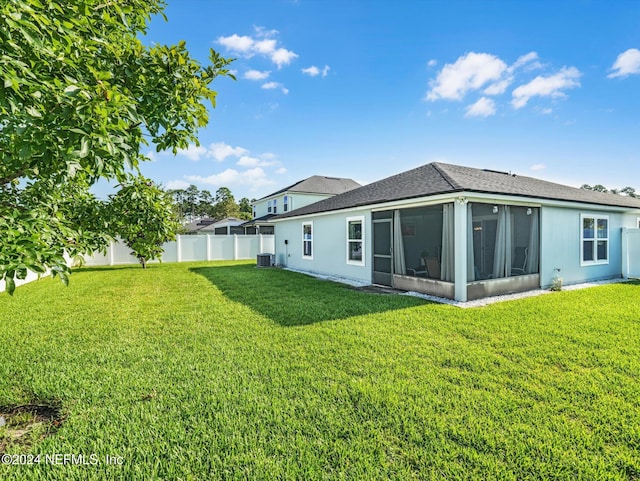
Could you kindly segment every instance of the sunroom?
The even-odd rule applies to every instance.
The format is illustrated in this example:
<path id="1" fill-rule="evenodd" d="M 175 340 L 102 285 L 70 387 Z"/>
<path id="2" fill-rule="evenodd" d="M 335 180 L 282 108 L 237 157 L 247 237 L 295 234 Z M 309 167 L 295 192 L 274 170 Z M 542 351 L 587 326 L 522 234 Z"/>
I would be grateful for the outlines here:
<path id="1" fill-rule="evenodd" d="M 519 205 L 479 202 L 471 202 L 466 199 L 457 199 L 453 202 L 373 212 L 373 283 L 450 298 L 465 298 L 470 300 L 488 296 L 534 289 L 540 286 L 539 268 L 540 246 L 540 207 L 532 205 Z"/>

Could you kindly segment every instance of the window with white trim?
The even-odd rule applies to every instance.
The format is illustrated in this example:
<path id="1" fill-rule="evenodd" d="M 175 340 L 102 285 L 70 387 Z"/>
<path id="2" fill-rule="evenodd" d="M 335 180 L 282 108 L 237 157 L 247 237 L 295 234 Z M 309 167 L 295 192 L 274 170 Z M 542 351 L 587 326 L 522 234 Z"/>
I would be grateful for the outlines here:
<path id="1" fill-rule="evenodd" d="M 286 195 L 285 194 L 283 201 L 283 211 L 286 212 L 288 211 L 289 197 Z"/>
<path id="2" fill-rule="evenodd" d="M 276 214 L 277 212 L 277 199 L 273 199 L 273 213 Z"/>
<path id="3" fill-rule="evenodd" d="M 609 220 L 607 216 L 595 216 L 583 214 L 581 217 L 581 265 L 609 264 Z"/>
<path id="4" fill-rule="evenodd" d="M 272 200 L 269 200 L 267 205 L 268 207 L 267 209 L 268 213 L 272 213 Z"/>
<path id="5" fill-rule="evenodd" d="M 308 259 L 313 259 L 313 222 L 307 222 L 302 224 L 303 238 L 303 250 L 302 257 Z"/>
<path id="6" fill-rule="evenodd" d="M 364 258 L 364 219 L 363 215 L 358 217 L 350 217 L 346 219 L 347 227 L 347 264 L 358 265 L 365 265 Z"/>

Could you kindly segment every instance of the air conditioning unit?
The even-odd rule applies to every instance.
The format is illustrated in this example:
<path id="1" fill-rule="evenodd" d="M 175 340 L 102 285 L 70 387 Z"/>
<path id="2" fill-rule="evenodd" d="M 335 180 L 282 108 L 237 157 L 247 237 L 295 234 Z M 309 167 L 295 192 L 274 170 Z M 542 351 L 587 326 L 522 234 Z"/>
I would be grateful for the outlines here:
<path id="1" fill-rule="evenodd" d="M 257 257 L 257 267 L 270 267 L 274 265 L 275 263 L 275 255 L 273 254 L 258 254 Z"/>

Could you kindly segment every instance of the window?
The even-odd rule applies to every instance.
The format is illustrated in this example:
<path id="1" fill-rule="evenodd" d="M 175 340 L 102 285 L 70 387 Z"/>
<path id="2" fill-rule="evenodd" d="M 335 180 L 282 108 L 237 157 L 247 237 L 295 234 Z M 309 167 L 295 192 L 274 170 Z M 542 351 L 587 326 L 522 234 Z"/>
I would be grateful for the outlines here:
<path id="1" fill-rule="evenodd" d="M 303 223 L 303 253 L 302 258 L 313 259 L 313 225 L 312 221 L 307 223 Z"/>
<path id="2" fill-rule="evenodd" d="M 276 214 L 277 212 L 277 199 L 273 199 L 273 213 Z"/>
<path id="3" fill-rule="evenodd" d="M 254 220 L 257 216 L 256 215 L 256 208 L 255 204 L 252 208 L 253 214 L 253 215 Z"/>
<path id="4" fill-rule="evenodd" d="M 364 265 L 364 232 L 363 234 L 364 217 L 351 217 L 347 218 L 347 264 L 360 265 Z"/>
<path id="5" fill-rule="evenodd" d="M 284 212 L 287 212 L 288 210 L 288 203 L 289 199 L 288 196 L 285 195 L 284 197 L 283 204 L 283 208 Z"/>
<path id="6" fill-rule="evenodd" d="M 609 234 L 608 217 L 604 216 L 600 217 L 583 215 L 581 217 L 581 265 L 604 264 L 608 264 L 608 250 Z"/>
<path id="7" fill-rule="evenodd" d="M 272 213 L 273 208 L 272 206 L 272 202 L 273 201 L 269 200 L 267 206 L 268 204 L 268 213 Z"/>

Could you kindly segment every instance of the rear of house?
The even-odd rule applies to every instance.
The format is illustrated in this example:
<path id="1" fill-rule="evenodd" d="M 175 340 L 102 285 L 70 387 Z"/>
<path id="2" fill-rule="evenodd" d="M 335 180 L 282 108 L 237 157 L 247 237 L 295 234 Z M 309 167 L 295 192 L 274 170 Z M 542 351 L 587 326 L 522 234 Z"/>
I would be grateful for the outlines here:
<path id="1" fill-rule="evenodd" d="M 623 276 L 623 228 L 637 228 L 640 214 L 640 200 L 623 196 L 587 191 L 527 177 L 440 163 L 433 163 L 333 197 L 274 218 L 277 263 L 294 269 L 431 294 L 463 301 L 511 292 L 525 291 L 551 285 L 556 274 L 562 277 L 565 284 L 619 277 Z"/>

